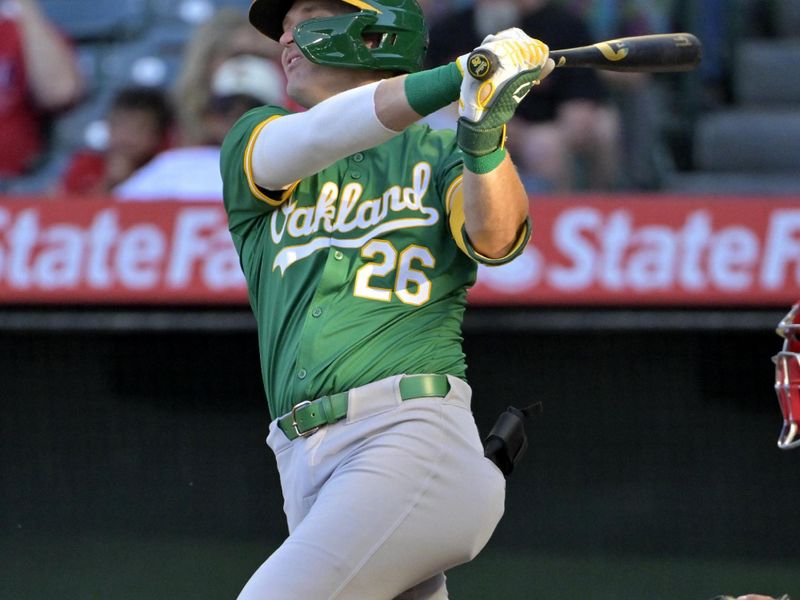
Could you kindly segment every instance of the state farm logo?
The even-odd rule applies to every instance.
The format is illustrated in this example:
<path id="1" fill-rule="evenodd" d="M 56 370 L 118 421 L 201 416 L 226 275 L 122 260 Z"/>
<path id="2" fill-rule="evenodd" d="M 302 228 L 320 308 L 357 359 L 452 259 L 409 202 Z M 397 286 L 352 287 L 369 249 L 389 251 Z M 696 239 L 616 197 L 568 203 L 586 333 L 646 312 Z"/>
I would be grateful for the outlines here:
<path id="1" fill-rule="evenodd" d="M 738 293 L 779 291 L 800 286 L 800 209 L 774 209 L 768 216 L 765 227 L 752 226 L 745 217 L 744 223 L 719 225 L 714 222 L 732 208 L 722 205 L 715 210 L 696 210 L 685 212 L 675 224 L 636 224 L 636 211 L 625 209 L 607 211 L 589 207 L 566 209 L 557 214 L 549 231 L 536 227 L 535 213 L 533 242 L 518 259 L 502 268 L 481 268 L 478 282 L 497 292 L 516 293 L 549 290 L 568 293 L 596 290 L 615 294 L 631 292 Z"/>
<path id="2" fill-rule="evenodd" d="M 126 225 L 122 221 L 123 211 L 117 207 L 88 213 L 88 222 L 78 224 L 79 219 L 42 224 L 47 208 L 45 204 L 40 208 L 29 208 L 15 213 L 0 207 L 0 299 L 4 290 L 106 290 L 118 287 L 135 291 L 145 291 L 157 289 L 178 290 L 194 286 L 212 290 L 245 290 L 245 284 L 236 253 L 227 230 L 224 212 L 219 208 L 183 208 L 173 213 L 171 219 L 162 220 L 126 218 Z"/>

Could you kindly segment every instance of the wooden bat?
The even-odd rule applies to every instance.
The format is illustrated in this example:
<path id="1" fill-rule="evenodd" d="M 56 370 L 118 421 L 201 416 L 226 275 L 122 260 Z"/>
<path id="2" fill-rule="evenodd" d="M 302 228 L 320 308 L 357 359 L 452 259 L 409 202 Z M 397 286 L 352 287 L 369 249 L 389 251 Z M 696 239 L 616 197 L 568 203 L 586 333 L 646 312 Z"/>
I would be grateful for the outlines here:
<path id="1" fill-rule="evenodd" d="M 628 72 L 675 72 L 692 70 L 700 61 L 702 56 L 702 45 L 697 37 L 689 33 L 671 33 L 629 37 L 601 42 L 588 46 L 550 51 L 549 55 L 555 62 L 556 67 L 573 68 L 592 68 L 606 70 Z M 500 64 L 498 57 L 490 51 L 481 49 L 470 54 L 467 63 L 468 72 L 476 79 L 484 80 L 492 76 Z"/>

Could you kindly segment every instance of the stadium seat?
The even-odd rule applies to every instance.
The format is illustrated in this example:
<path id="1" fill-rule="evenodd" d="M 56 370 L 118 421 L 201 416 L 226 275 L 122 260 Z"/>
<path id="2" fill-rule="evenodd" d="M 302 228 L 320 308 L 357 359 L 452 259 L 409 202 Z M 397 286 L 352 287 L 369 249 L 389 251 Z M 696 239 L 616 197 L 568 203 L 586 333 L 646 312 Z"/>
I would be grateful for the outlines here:
<path id="1" fill-rule="evenodd" d="M 743 42 L 738 46 L 733 75 L 735 98 L 738 104 L 758 107 L 800 103 L 800 38 L 796 40 L 752 40 Z"/>
<path id="2" fill-rule="evenodd" d="M 188 29 L 193 28 L 204 23 L 213 15 L 215 8 L 212 0 L 150 0 L 150 6 L 153 22 L 163 26 L 183 27 Z"/>
<path id="3" fill-rule="evenodd" d="M 149 29 L 145 36 L 135 42 L 118 44 L 109 47 L 105 53 L 99 69 L 104 86 L 116 89 L 130 85 L 157 87 L 169 89 L 173 84 L 183 61 L 183 56 L 190 31 L 179 27 L 159 26 Z"/>
<path id="4" fill-rule="evenodd" d="M 215 5 L 218 9 L 226 7 L 233 8 L 241 9 L 243 12 L 247 12 L 251 3 L 249 0 L 213 0 Z"/>
<path id="5" fill-rule="evenodd" d="M 85 83 L 87 95 L 92 95 L 99 91 L 102 84 L 101 79 L 101 66 L 105 49 L 105 44 L 83 43 L 76 47 L 78 66 Z"/>
<path id="6" fill-rule="evenodd" d="M 800 177 L 793 173 L 769 174 L 752 174 L 701 172 L 688 172 L 669 175 L 665 184 L 665 189 L 671 193 L 677 193 L 707 195 L 800 195 Z"/>
<path id="7" fill-rule="evenodd" d="M 800 194 L 800 129 L 800 110 L 786 110 L 760 111 L 744 109 L 734 109 L 705 115 L 697 123 L 694 140 L 694 155 L 695 171 L 671 173 L 667 178 L 665 188 L 671 192 L 702 194 L 742 194 L 769 195 Z"/>
<path id="8" fill-rule="evenodd" d="M 83 148 L 89 148 L 95 150 L 102 150 L 107 140 L 105 121 L 113 96 L 114 90 L 104 89 L 99 93 L 86 99 L 81 104 L 57 119 L 53 125 L 52 146 L 55 152 L 63 152 L 70 153 Z"/>
<path id="9" fill-rule="evenodd" d="M 777 16 L 776 25 L 778 32 L 781 36 L 789 38 L 800 38 L 800 3 L 796 0 L 772 0 L 775 4 L 775 11 Z"/>
<path id="10" fill-rule="evenodd" d="M 42 0 L 42 6 L 45 12 L 66 34 L 79 43 L 88 41 L 129 39 L 143 32 L 149 23 L 150 12 L 147 0 L 116 0 L 112 2 L 92 0 Z"/>
<path id="11" fill-rule="evenodd" d="M 700 170 L 737 173 L 800 172 L 800 110 L 759 111 L 742 109 L 705 114 L 698 122 L 695 134 L 694 150 L 696 167 Z"/>
<path id="12" fill-rule="evenodd" d="M 225 7 L 239 8 L 242 12 L 246 12 L 250 4 L 249 0 L 150 0 L 154 21 L 163 24 L 181 24 L 187 27 L 195 27 L 202 24 L 211 18 L 216 10 Z"/>

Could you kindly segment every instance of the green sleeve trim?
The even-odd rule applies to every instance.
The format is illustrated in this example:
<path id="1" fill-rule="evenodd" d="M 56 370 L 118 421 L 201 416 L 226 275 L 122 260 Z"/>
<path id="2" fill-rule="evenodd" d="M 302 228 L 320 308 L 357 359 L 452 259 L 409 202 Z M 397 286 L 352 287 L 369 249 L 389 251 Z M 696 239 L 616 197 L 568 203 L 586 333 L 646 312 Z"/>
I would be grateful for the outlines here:
<path id="1" fill-rule="evenodd" d="M 422 116 L 431 114 L 459 99 L 462 76 L 455 62 L 432 69 L 409 74 L 406 78 L 404 84 L 406 96 L 409 104 L 416 113 Z"/>
<path id="2" fill-rule="evenodd" d="M 500 266 L 509 263 L 521 254 L 529 243 L 532 231 L 531 217 L 527 217 L 523 226 L 523 230 L 512 250 L 506 256 L 494 259 L 485 256 L 477 252 L 474 248 L 467 234 L 466 225 L 462 226 L 462 233 L 466 248 L 470 257 L 475 261 L 486 266 Z"/>

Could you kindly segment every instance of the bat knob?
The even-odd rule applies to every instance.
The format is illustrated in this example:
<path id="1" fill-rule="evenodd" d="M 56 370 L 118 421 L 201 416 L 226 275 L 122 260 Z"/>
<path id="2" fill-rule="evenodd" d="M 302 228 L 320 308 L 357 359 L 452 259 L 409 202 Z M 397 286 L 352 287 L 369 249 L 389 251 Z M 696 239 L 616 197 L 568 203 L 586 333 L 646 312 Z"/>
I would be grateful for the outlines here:
<path id="1" fill-rule="evenodd" d="M 499 66 L 499 60 L 495 54 L 487 50 L 475 50 L 469 56 L 467 62 L 467 71 L 472 77 L 478 80 L 485 80 L 492 76 Z"/>

